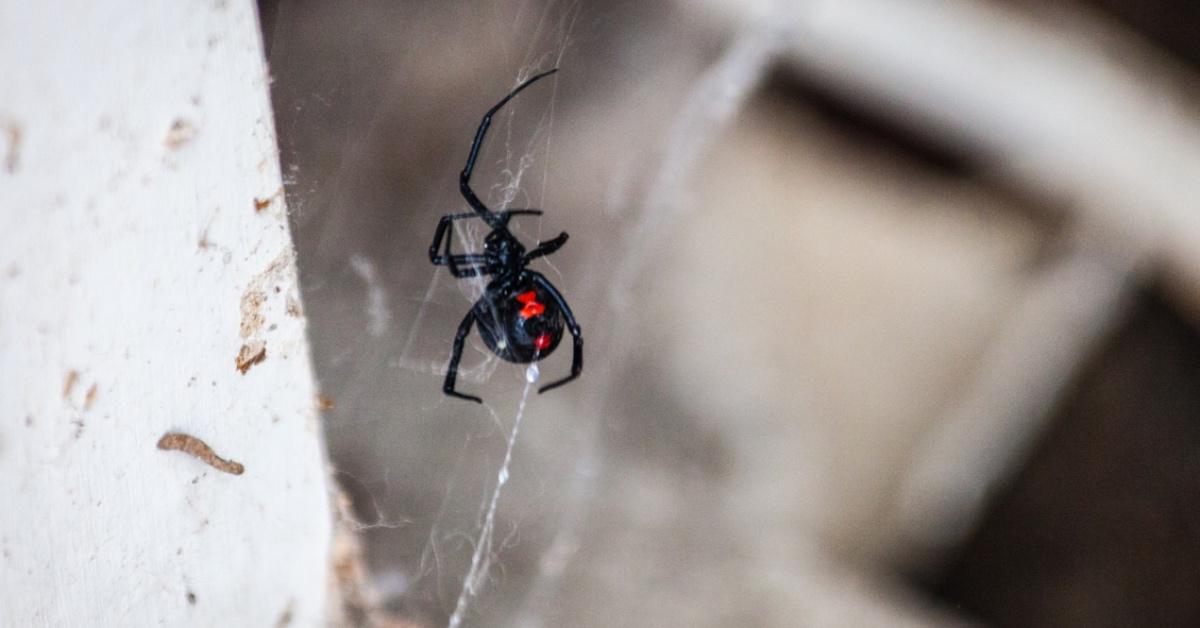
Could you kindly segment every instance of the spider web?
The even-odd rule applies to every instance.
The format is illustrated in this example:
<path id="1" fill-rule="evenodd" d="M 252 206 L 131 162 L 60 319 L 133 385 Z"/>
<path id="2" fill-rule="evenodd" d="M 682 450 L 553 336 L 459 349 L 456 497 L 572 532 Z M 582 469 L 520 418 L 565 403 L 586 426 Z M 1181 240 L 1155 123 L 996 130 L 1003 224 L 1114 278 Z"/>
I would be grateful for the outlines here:
<path id="1" fill-rule="evenodd" d="M 509 102 L 493 123 L 471 183 L 491 209 L 542 208 L 546 215 L 515 217 L 510 228 L 528 246 L 558 232 L 568 208 L 552 201 L 558 176 L 555 124 L 560 82 L 589 80 L 572 66 L 577 24 L 598 19 L 576 1 L 496 2 L 489 21 L 509 75 L 455 94 L 452 119 L 463 128 L 429 177 L 404 185 L 403 211 L 420 217 L 398 217 L 387 187 L 362 174 L 398 159 L 390 151 L 413 151 L 413 143 L 383 148 L 375 138 L 390 126 L 390 111 L 438 104 L 437 96 L 404 90 L 400 69 L 383 77 L 381 93 L 352 117 L 359 121 L 325 163 L 313 156 L 321 147 L 295 138 L 338 129 L 338 110 L 357 106 L 350 83 L 278 79 L 276 101 L 289 202 L 298 235 L 303 288 L 312 331 L 318 377 L 335 403 L 326 427 L 337 476 L 366 521 L 353 526 L 368 539 L 376 589 L 386 610 L 421 625 L 507 625 L 528 628 L 556 623 L 549 612 L 581 542 L 597 476 L 603 467 L 600 423 L 635 341 L 632 333 L 611 332 L 633 319 L 624 300 L 648 265 L 651 242 L 671 229 L 686 201 L 686 174 L 762 75 L 770 56 L 770 36 L 756 29 L 734 43 L 684 91 L 685 101 L 638 192 L 638 165 L 631 161 L 615 169 L 600 205 L 617 240 L 597 244 L 576 229 L 563 258 L 604 272 L 564 276 L 549 257 L 538 261 L 580 313 L 579 303 L 602 303 L 581 320 L 589 340 L 588 364 L 572 406 L 563 394 L 531 399 L 537 368 L 520 372 L 492 355 L 473 332 L 459 371 L 460 388 L 485 398 L 483 407 L 441 396 L 441 383 L 457 323 L 483 291 L 486 278 L 456 280 L 425 256 L 438 215 L 466 211 L 456 179 L 480 115 L 506 91 L 538 71 L 560 66 L 565 70 Z M 304 58 L 287 39 L 312 27 L 291 16 L 304 8 L 282 0 L 273 24 L 272 67 L 301 65 Z M 521 442 L 522 424 L 540 440 L 549 423 L 566 422 L 568 408 L 578 431 L 556 446 L 557 464 Z M 454 251 L 479 251 L 487 229 L 480 220 L 453 222 Z M 534 518 L 543 531 L 520 572 L 505 560 Z M 404 31 L 406 37 L 429 25 L 433 40 L 462 25 L 420 15 Z M 387 224 L 411 228 L 402 245 L 372 244 L 370 234 L 396 231 Z M 541 369 L 562 369 L 562 356 L 552 356 Z M 356 237 L 347 236 L 346 222 L 366 225 Z M 381 189 L 383 201 L 362 190 Z"/>

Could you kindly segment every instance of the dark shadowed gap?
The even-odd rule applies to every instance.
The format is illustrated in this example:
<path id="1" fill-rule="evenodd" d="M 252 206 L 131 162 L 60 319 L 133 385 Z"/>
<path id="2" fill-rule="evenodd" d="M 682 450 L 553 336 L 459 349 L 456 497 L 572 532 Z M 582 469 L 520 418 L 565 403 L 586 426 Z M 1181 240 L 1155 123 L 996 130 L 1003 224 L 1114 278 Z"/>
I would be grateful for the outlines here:
<path id="1" fill-rule="evenodd" d="M 1052 427 L 1012 483 L 994 497 L 979 527 L 924 587 L 942 602 L 998 627 L 1128 627 L 1200 626 L 1200 385 L 1200 333 L 1154 291 L 1144 293 L 1130 318 L 1088 368 L 1051 423 Z"/>
<path id="2" fill-rule="evenodd" d="M 885 151 L 902 155 L 941 174 L 963 177 L 973 177 L 979 175 L 982 164 L 978 156 L 931 136 L 895 124 L 881 115 L 874 114 L 854 105 L 822 85 L 796 72 L 778 70 L 769 79 L 766 89 L 810 108 L 827 119 L 851 140 L 878 147 Z"/>

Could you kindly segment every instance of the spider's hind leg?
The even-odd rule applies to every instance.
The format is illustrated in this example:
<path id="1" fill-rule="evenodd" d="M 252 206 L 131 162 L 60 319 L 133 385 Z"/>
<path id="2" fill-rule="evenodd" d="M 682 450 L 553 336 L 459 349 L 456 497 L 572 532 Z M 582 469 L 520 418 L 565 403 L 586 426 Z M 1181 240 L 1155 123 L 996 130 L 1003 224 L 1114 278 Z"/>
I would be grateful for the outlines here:
<path id="1" fill-rule="evenodd" d="M 454 340 L 452 353 L 442 391 L 447 395 L 469 400 L 482 404 L 482 398 L 457 392 L 455 388 L 458 367 L 462 354 L 466 337 L 468 336 L 476 318 L 473 310 L 468 312 L 460 324 Z"/>
<path id="2" fill-rule="evenodd" d="M 538 392 L 541 394 L 570 382 L 579 377 L 583 367 L 583 341 L 582 331 L 565 299 L 557 289 L 540 273 L 528 271 L 534 282 L 549 293 L 561 310 L 569 331 L 573 339 L 572 365 L 570 374 L 562 379 L 550 383 L 540 388 Z"/>

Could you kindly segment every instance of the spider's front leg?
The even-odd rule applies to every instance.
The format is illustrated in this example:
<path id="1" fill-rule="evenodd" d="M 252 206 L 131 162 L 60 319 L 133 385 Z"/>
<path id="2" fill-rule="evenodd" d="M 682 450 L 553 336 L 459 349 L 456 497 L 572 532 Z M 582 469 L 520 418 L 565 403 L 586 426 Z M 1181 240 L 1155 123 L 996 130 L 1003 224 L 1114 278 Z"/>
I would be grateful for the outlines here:
<path id="1" fill-rule="evenodd" d="M 462 278 L 490 274 L 489 262 L 486 256 L 479 254 L 451 254 L 451 244 L 453 236 L 449 228 L 455 220 L 477 217 L 472 213 L 446 215 L 441 218 L 435 231 L 434 238 L 429 250 L 430 261 L 435 265 L 447 265 L 455 278 Z"/>
<path id="2" fill-rule="evenodd" d="M 452 353 L 442 391 L 447 395 L 473 401 L 482 404 L 482 398 L 457 392 L 455 388 L 458 367 L 462 354 L 466 337 L 468 336 L 476 319 L 473 309 L 464 318 L 459 327 L 454 340 Z"/>
<path id="3" fill-rule="evenodd" d="M 490 259 L 482 254 L 452 254 L 451 249 L 453 234 L 450 229 L 453 221 L 479 217 L 473 213 L 444 215 L 439 221 L 429 251 L 429 257 L 432 264 L 448 266 L 453 276 L 457 278 L 462 278 L 493 274 L 495 270 Z M 536 256 L 547 255 L 561 246 L 568 236 L 564 233 L 547 243 L 540 243 L 535 252 Z M 502 225 L 506 225 L 512 215 L 542 215 L 543 211 L 539 209 L 514 209 L 496 213 Z M 547 246 L 549 250 L 541 250 Z"/>
<path id="4" fill-rule="evenodd" d="M 446 258 L 450 256 L 450 246 L 452 235 L 449 231 L 452 221 L 476 217 L 475 213 L 461 213 L 446 215 L 441 217 L 435 231 L 434 237 L 429 250 L 429 256 L 432 263 L 436 265 L 443 265 L 447 264 Z M 444 244 L 445 254 L 440 254 Z"/>
<path id="5" fill-rule="evenodd" d="M 524 260 L 527 262 L 539 257 L 547 256 L 555 252 L 565 244 L 569 237 L 566 232 L 562 232 L 560 235 L 546 242 L 539 242 L 535 248 L 530 251 L 524 256 Z"/>
<path id="6" fill-rule="evenodd" d="M 473 191 L 470 184 L 471 177 L 475 164 L 493 117 L 503 106 L 523 90 L 542 78 L 557 72 L 557 67 L 529 78 L 519 85 L 484 114 L 472 143 L 469 155 L 463 170 L 460 175 L 460 192 L 469 205 L 475 210 L 476 214 L 486 222 L 494 229 L 502 227 L 508 218 L 502 216 L 503 212 L 492 212 Z"/>

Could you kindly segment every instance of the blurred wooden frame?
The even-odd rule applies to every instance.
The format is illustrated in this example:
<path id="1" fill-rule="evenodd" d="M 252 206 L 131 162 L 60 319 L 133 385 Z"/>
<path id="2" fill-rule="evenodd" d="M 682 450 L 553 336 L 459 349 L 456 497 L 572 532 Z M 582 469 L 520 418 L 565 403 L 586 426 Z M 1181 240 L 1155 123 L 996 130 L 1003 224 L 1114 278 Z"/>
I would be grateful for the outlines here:
<path id="1" fill-rule="evenodd" d="M 1150 264 L 1181 308 L 1200 323 L 1200 130 L 1194 74 L 1131 33 L 1082 10 L 1055 13 L 1052 20 L 1004 3 L 972 0 L 849 0 L 777 3 L 773 11 L 753 13 L 750 5 L 729 0 L 694 0 L 728 28 L 746 31 L 768 16 L 781 41 L 780 61 L 848 101 L 902 126 L 978 156 L 1000 183 L 1045 199 L 1069 212 L 1070 234 L 1062 255 L 1039 272 L 985 355 L 978 376 L 915 448 L 894 509 L 897 540 L 918 552 L 937 552 L 971 527 L 991 489 L 1012 474 L 1045 425 L 1050 410 L 1079 366 L 1127 310 L 1128 294 Z"/>

